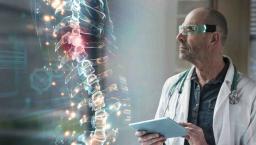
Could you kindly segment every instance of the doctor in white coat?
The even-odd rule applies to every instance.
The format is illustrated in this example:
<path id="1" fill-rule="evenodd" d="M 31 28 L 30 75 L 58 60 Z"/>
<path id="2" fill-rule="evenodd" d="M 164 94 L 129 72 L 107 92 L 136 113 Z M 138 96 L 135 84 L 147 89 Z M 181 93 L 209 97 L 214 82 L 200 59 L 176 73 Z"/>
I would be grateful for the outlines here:
<path id="1" fill-rule="evenodd" d="M 177 39 L 179 43 L 179 58 L 186 60 L 193 64 L 192 68 L 189 70 L 178 74 L 169 78 L 164 84 L 157 112 L 155 117 L 157 118 L 167 116 L 178 122 L 185 127 L 188 133 L 186 137 L 179 137 L 166 139 L 158 134 L 149 134 L 143 131 L 138 131 L 135 133 L 141 145 L 184 145 L 184 141 L 187 140 L 190 145 L 208 145 L 202 128 L 194 124 L 187 122 L 189 111 L 189 106 L 191 87 L 191 77 L 193 72 L 195 72 L 201 88 L 209 82 L 209 81 L 214 80 L 223 69 L 225 65 L 224 58 L 230 62 L 226 72 L 225 77 L 219 90 L 213 113 L 212 126 L 215 143 L 217 145 L 256 145 L 256 83 L 237 71 L 230 58 L 223 56 L 224 45 L 228 31 L 225 17 L 222 14 L 215 10 L 206 8 L 198 8 L 191 11 L 186 17 L 183 23 L 179 28 Z"/>

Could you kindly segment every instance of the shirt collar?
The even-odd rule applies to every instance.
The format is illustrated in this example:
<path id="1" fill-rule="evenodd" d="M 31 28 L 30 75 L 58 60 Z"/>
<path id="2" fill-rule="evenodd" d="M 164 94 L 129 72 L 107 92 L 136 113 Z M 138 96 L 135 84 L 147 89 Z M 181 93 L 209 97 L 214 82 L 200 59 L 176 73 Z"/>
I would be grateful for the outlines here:
<path id="1" fill-rule="evenodd" d="M 230 63 L 227 57 L 226 59 L 225 56 L 223 59 L 225 63 L 225 65 L 221 72 L 219 73 L 215 79 L 209 81 L 208 84 L 213 84 L 222 83 L 224 81 L 227 71 L 229 67 Z M 198 82 L 198 78 L 195 69 L 196 71 L 195 67 L 192 73 L 191 80 L 194 81 Z"/>

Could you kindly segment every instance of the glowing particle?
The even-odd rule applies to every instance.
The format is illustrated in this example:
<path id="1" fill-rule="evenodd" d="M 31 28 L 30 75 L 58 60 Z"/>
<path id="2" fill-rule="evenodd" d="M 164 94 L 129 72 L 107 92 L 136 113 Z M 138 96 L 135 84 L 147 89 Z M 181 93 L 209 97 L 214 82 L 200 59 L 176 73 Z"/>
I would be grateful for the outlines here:
<path id="1" fill-rule="evenodd" d="M 118 116 L 122 115 L 121 114 L 121 111 L 119 111 L 115 114 Z"/>
<path id="2" fill-rule="evenodd" d="M 72 102 L 70 104 L 71 107 L 75 106 L 75 104 L 76 103 Z"/>
<path id="3" fill-rule="evenodd" d="M 47 45 L 51 44 L 47 41 L 46 43 L 45 41 L 45 45 L 49 46 Z"/>
<path id="4" fill-rule="evenodd" d="M 83 106 L 82 105 L 80 102 L 77 106 L 77 109 L 79 109 Z"/>
<path id="5" fill-rule="evenodd" d="M 64 136 L 67 136 L 65 137 L 70 136 L 70 131 L 67 131 L 64 133 Z"/>
<path id="6" fill-rule="evenodd" d="M 36 14 L 39 14 L 40 12 L 39 8 L 36 8 Z"/>
<path id="7" fill-rule="evenodd" d="M 61 3 L 61 0 L 54 0 L 51 5 L 53 8 L 57 8 Z"/>
<path id="8" fill-rule="evenodd" d="M 63 67 L 60 63 L 60 65 L 58 65 L 58 69 L 61 69 Z"/>
<path id="9" fill-rule="evenodd" d="M 54 80 L 52 83 L 52 86 L 56 86 L 56 82 Z"/>
<path id="10" fill-rule="evenodd" d="M 77 94 L 79 92 L 79 88 L 76 88 L 75 91 Z"/>
<path id="11" fill-rule="evenodd" d="M 49 28 L 45 27 L 47 28 L 44 28 L 44 31 L 47 31 L 45 32 L 49 31 Z"/>
<path id="12" fill-rule="evenodd" d="M 76 117 L 76 113 L 74 112 L 73 111 L 70 115 L 71 119 Z"/>
<path id="13" fill-rule="evenodd" d="M 66 94 L 63 92 L 62 91 L 60 95 L 63 96 Z"/>
<path id="14" fill-rule="evenodd" d="M 45 22 L 50 22 L 51 20 L 51 16 L 47 15 L 45 15 L 44 14 L 43 19 Z"/>
<path id="15" fill-rule="evenodd" d="M 66 4 L 64 0 L 53 0 L 51 3 L 52 8 L 56 9 L 56 11 L 60 11 L 63 16 L 64 13 L 64 8 L 65 4 Z"/>
<path id="16" fill-rule="evenodd" d="M 57 36 L 56 32 L 53 32 L 52 35 L 55 39 Z"/>

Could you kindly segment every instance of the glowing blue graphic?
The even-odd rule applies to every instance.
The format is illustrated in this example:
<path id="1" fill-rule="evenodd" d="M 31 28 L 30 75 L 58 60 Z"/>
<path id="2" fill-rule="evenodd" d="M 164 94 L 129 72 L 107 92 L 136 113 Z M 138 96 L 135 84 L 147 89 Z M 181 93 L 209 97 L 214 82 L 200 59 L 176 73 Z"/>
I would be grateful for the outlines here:
<path id="1" fill-rule="evenodd" d="M 43 68 L 42 69 L 38 69 L 34 70 L 35 71 L 31 74 L 30 78 L 31 88 L 33 88 L 36 92 L 37 90 L 38 94 L 41 94 L 46 91 L 51 87 L 52 80 L 52 76 L 48 71 Z"/>

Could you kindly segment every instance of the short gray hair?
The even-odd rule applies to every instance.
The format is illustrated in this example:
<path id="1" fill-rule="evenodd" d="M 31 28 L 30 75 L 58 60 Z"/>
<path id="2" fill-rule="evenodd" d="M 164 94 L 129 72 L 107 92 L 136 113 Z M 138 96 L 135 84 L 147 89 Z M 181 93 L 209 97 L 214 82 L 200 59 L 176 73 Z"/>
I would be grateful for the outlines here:
<path id="1" fill-rule="evenodd" d="M 216 25 L 217 27 L 217 31 L 219 31 L 223 34 L 221 36 L 222 44 L 223 45 L 224 45 L 226 41 L 228 33 L 228 30 L 227 21 L 224 15 L 218 11 L 214 9 L 208 9 L 208 14 L 206 20 L 207 18 L 207 23 Z"/>

